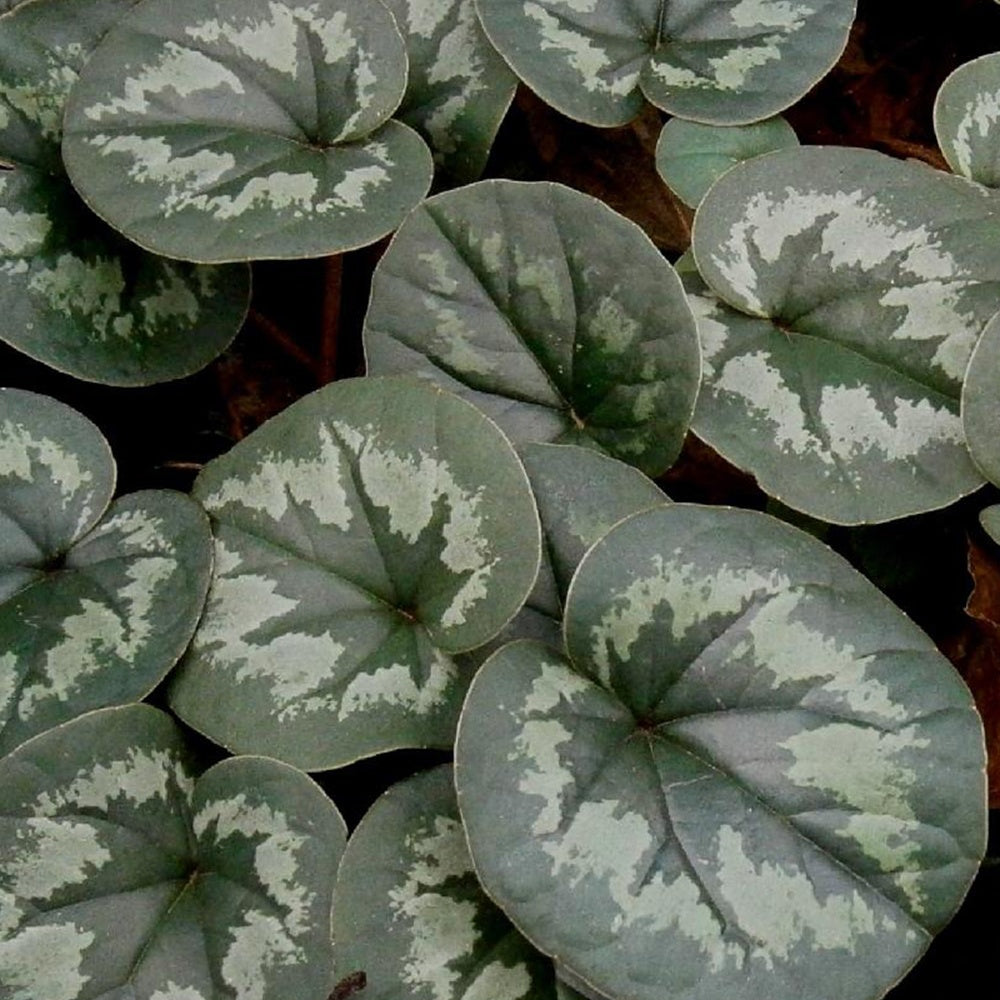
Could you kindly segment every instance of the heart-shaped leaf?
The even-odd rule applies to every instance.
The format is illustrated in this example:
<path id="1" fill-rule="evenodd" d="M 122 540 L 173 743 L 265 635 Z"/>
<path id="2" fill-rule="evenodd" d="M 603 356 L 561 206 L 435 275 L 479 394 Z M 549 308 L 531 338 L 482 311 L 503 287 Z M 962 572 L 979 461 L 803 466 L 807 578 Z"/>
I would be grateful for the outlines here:
<path id="1" fill-rule="evenodd" d="M 957 173 L 992 188 L 1000 187 L 1000 53 L 986 55 L 960 66 L 947 77 L 939 90 L 934 107 L 934 126 L 939 145 L 948 163 Z"/>
<path id="2" fill-rule="evenodd" d="M 180 0 L 169 4 L 143 0 L 106 37 L 74 87 L 67 107 L 63 154 L 72 183 L 100 216 L 135 242 L 165 255 L 202 262 L 320 256 L 370 244 L 393 229 L 429 188 L 433 164 L 425 143 L 407 126 L 389 119 L 404 95 L 407 71 L 406 49 L 390 12 L 377 0 Z"/>
<path id="3" fill-rule="evenodd" d="M 757 512 L 672 504 L 636 515 L 615 527 L 584 559 L 570 588 L 565 625 L 571 664 L 531 641 L 511 644 L 488 660 L 471 686 L 456 738 L 456 785 L 473 862 L 487 892 L 534 944 L 601 995 L 638 1000 L 744 998 L 855 1000 L 880 997 L 916 959 L 962 900 L 985 848 L 985 776 L 981 726 L 966 687 L 929 639 L 858 573 L 809 535 Z"/>
<path id="4" fill-rule="evenodd" d="M 709 187 L 727 170 L 737 163 L 779 149 L 798 145 L 796 133 L 781 116 L 744 126 L 714 126 L 673 118 L 664 124 L 656 149 L 656 164 L 659 174 L 670 189 L 689 207 L 696 208 Z"/>
<path id="5" fill-rule="evenodd" d="M 535 585 L 524 607 L 490 642 L 463 656 L 463 660 L 475 668 L 505 643 L 517 639 L 531 638 L 562 649 L 562 610 L 571 578 L 587 549 L 601 538 L 619 520 L 645 509 L 669 502 L 669 498 L 649 479 L 634 468 L 591 449 L 570 445 L 528 444 L 521 449 L 520 456 L 526 468 L 539 512 L 542 530 L 542 562 Z"/>
<path id="6" fill-rule="evenodd" d="M 882 521 L 945 506 L 980 486 L 981 478 L 968 457 L 957 402 L 969 356 L 986 321 L 1000 307 L 1000 231 L 997 204 L 983 189 L 920 164 L 898 161 L 867 150 L 812 147 L 782 150 L 738 165 L 718 180 L 702 201 L 695 220 L 693 250 L 708 291 L 694 275 L 690 279 L 691 303 L 697 315 L 704 362 L 704 384 L 692 426 L 696 433 L 736 465 L 754 474 L 763 489 L 792 508 L 838 524 Z"/>
<path id="7" fill-rule="evenodd" d="M 249 294 L 249 271 L 244 267 L 196 267 L 159 259 L 127 243 L 92 215 L 69 185 L 60 156 L 62 117 L 67 94 L 98 40 L 135 4 L 135 0 L 34 0 L 0 19 L 0 160 L 12 164 L 12 172 L 0 171 L 0 307 L 6 319 L 0 338 L 39 361 L 80 378 L 116 385 L 142 385 L 187 375 L 203 367 L 228 345 L 243 321 Z"/>
<path id="8" fill-rule="evenodd" d="M 428 199 L 407 218 L 376 269 L 365 327 L 366 356 L 371 374 L 415 372 L 468 398 L 495 419 L 515 442 L 587 442 L 654 475 L 663 472 L 678 455 L 697 393 L 699 366 L 697 335 L 678 277 L 640 229 L 595 199 L 557 184 L 486 181 Z"/>
<path id="9" fill-rule="evenodd" d="M 855 14 L 856 0 L 688 0 L 682 4 L 666 0 L 476 0 L 486 34 L 522 80 L 560 112 L 590 124 L 608 126 L 625 124 L 640 110 L 643 95 L 660 108 L 684 118 L 721 125 L 742 124 L 767 118 L 796 102 L 833 66 L 843 49 Z"/>
<path id="10" fill-rule="evenodd" d="M 45 397 L 9 389 L 0 391 L 0 756 L 33 735 L 93 709 L 142 699 L 163 679 L 185 650 L 202 610 L 209 581 L 212 547 L 207 518 L 187 496 L 165 491 L 145 491 L 122 497 L 107 509 L 116 474 L 107 444 L 96 428 L 72 409 Z"/>
<path id="11" fill-rule="evenodd" d="M 971 356 L 961 394 L 961 414 L 969 451 L 976 465 L 987 479 L 996 484 L 1000 484 L 1000 442 L 997 437 L 1000 430 L 1000 313 L 987 324 Z"/>
<path id="12" fill-rule="evenodd" d="M 17 1000 L 81 1000 L 99 997 L 150 1000 L 325 1000 L 332 985 L 330 928 L 333 885 L 347 830 L 334 806 L 306 775 L 278 762 L 260 758 L 227 759 L 194 779 L 191 762 L 176 724 L 156 709 L 137 705 L 92 713 L 30 741 L 0 762 L 0 980 Z"/>
<path id="13" fill-rule="evenodd" d="M 527 477 L 512 448 L 494 424 L 465 402 L 432 387 L 407 379 L 358 379 L 338 382 L 299 401 L 208 466 L 193 490 L 212 517 L 216 543 L 216 573 L 205 614 L 171 690 L 171 704 L 185 721 L 227 747 L 266 753 L 313 770 L 334 767 L 399 746 L 449 746 L 469 676 L 449 656 L 484 644 L 512 618 L 531 590 L 539 563 L 539 524 Z"/>
<path id="14" fill-rule="evenodd" d="M 406 93 L 396 117 L 417 130 L 432 149 L 436 165 L 452 181 L 465 184 L 480 177 L 498 129 L 515 93 L 517 79 L 483 34 L 476 14 L 474 0 L 385 0 L 404 36 L 409 58 L 409 74 Z"/>
<path id="15" fill-rule="evenodd" d="M 352 835 L 338 871 L 334 915 L 335 966 L 339 977 L 361 969 L 366 974 L 365 1000 L 554 1000 L 557 995 L 553 964 L 537 952 L 486 897 L 474 873 L 458 811 L 450 764 L 417 775 L 390 788 L 372 807 Z"/>

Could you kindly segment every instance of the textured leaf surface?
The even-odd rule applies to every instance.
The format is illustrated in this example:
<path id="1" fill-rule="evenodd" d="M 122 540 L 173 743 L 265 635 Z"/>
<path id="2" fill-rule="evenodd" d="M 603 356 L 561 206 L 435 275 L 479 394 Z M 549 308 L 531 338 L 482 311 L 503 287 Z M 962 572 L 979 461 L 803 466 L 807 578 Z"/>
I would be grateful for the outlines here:
<path id="1" fill-rule="evenodd" d="M 990 54 L 971 61 L 959 67 L 948 76 L 939 90 L 934 109 L 934 126 L 939 145 L 948 163 L 957 173 L 992 188 L 1000 186 L 1000 54 Z"/>
<path id="2" fill-rule="evenodd" d="M 415 210 L 400 229 L 375 272 L 371 302 L 365 323 L 365 345 L 371 374 L 414 372 L 466 397 L 494 418 L 515 442 L 589 443 L 654 475 L 664 471 L 679 453 L 697 392 L 699 369 L 697 334 L 677 276 L 640 229 L 593 198 L 555 184 L 487 181 L 429 199 Z"/>
<path id="3" fill-rule="evenodd" d="M 553 964 L 535 951 L 485 895 L 473 871 L 456 802 L 451 766 L 445 766 L 421 773 L 391 788 L 377 801 L 352 835 L 340 866 L 335 894 L 334 940 L 337 976 L 364 969 L 368 981 L 363 996 L 369 1000 L 553 1000 L 557 996 Z"/>
<path id="4" fill-rule="evenodd" d="M 659 174 L 671 190 L 688 206 L 696 207 L 714 181 L 736 163 L 779 149 L 798 145 L 796 134 L 783 117 L 774 118 L 744 126 L 714 126 L 673 118 L 664 124 L 656 149 L 656 164 Z"/>
<path id="5" fill-rule="evenodd" d="M 118 500 L 104 513 L 114 485 L 114 466 L 105 441 L 95 427 L 70 408 L 45 398 L 11 389 L 0 392 L 0 702 L 0 756 L 31 736 L 89 710 L 141 699 L 160 682 L 185 649 L 202 610 L 209 579 L 212 547 L 208 521 L 196 504 L 183 495 L 164 491 L 138 492 Z"/>
<path id="6" fill-rule="evenodd" d="M 688 284 L 702 345 L 705 379 L 692 429 L 733 463 L 755 475 L 763 489 L 786 504 L 821 519 L 841 523 L 882 521 L 944 506 L 979 486 L 982 479 L 968 457 L 957 404 L 969 355 L 988 318 L 1000 307 L 1000 261 L 996 203 L 986 190 L 916 163 L 896 161 L 868 150 L 813 148 L 784 150 L 735 166 L 712 187 L 697 211 L 693 245 L 698 268 L 711 289 L 707 294 L 695 276 Z"/>
<path id="7" fill-rule="evenodd" d="M 650 480 L 636 469 L 591 449 L 570 445 L 528 444 L 521 449 L 520 456 L 528 473 L 538 509 L 542 528 L 542 560 L 535 586 L 525 605 L 494 639 L 466 655 L 466 661 L 477 667 L 504 643 L 517 639 L 534 639 L 558 649 L 562 648 L 562 610 L 571 578 L 584 553 L 621 519 L 645 509 L 669 502 L 669 498 Z"/>
<path id="8" fill-rule="evenodd" d="M 640 109 L 643 94 L 659 107 L 678 116 L 715 124 L 743 124 L 772 116 L 801 98 L 835 63 L 845 45 L 856 7 L 854 0 L 658 0 L 476 0 L 484 28 L 495 46 L 516 71 L 544 100 L 571 117 L 597 125 L 622 125 Z"/>
<path id="9" fill-rule="evenodd" d="M 1000 484 L 1000 388 L 1000 313 L 988 323 L 971 356 L 961 394 L 961 408 L 963 424 L 969 450 L 975 463 L 986 478 L 995 484 Z"/>
<path id="10" fill-rule="evenodd" d="M 331 985 L 330 927 L 333 883 L 346 832 L 342 820 L 318 786 L 300 772 L 271 760 L 245 757 L 223 761 L 196 780 L 179 731 L 168 716 L 146 705 L 95 712 L 32 740 L 0 761 L 0 977 L 18 1000 L 78 1000 L 127 996 L 136 1000 L 325 1000 Z"/>
<path id="11" fill-rule="evenodd" d="M 512 448 L 494 425 L 464 401 L 413 380 L 362 379 L 339 382 L 298 402 L 203 470 L 194 492 L 212 516 L 216 542 L 216 572 L 205 615 L 172 689 L 171 704 L 185 720 L 223 745 L 273 755 L 311 769 L 336 767 L 361 757 L 402 746 L 449 746 L 469 675 L 449 656 L 488 642 L 520 608 L 534 583 L 539 559 L 539 525 L 527 478 Z"/>
<path id="12" fill-rule="evenodd" d="M 390 12 L 379 2 L 332 0 L 180 0 L 168 5 L 146 0 L 109 33 L 81 75 L 68 103 L 63 153 L 72 182 L 96 212 L 138 244 L 169 256 L 209 262 L 267 257 L 316 257 L 371 243 L 392 230 L 429 188 L 432 166 L 426 145 L 408 126 L 389 120 L 404 95 L 407 67 L 405 48 Z"/>
<path id="13" fill-rule="evenodd" d="M 409 58 L 409 72 L 406 94 L 396 116 L 417 130 L 432 149 L 436 165 L 453 181 L 464 184 L 476 180 L 482 172 L 499 126 L 514 96 L 517 79 L 486 38 L 476 16 L 474 0 L 385 0 L 404 36 Z"/>
<path id="14" fill-rule="evenodd" d="M 601 994 L 634 1000 L 670 997 L 850 1000 L 879 996 L 912 964 L 961 901 L 986 846 L 983 733 L 967 690 L 934 645 L 866 580 L 812 537 L 757 512 L 673 505 L 636 515 L 615 527 L 583 560 L 567 597 L 566 634 L 572 665 L 534 642 L 513 643 L 490 659 L 473 682 L 461 720 L 456 749 L 456 782 L 473 861 L 488 893 L 536 945 Z"/>
<path id="15" fill-rule="evenodd" d="M 0 172 L 0 310 L 5 318 L 0 337 L 15 348 L 52 367 L 80 378 L 116 385 L 142 385 L 187 375 L 203 367 L 226 347 L 242 324 L 249 293 L 249 274 L 245 268 L 194 267 L 161 260 L 125 242 L 90 213 L 70 187 L 60 155 L 63 110 L 68 93 L 94 45 L 134 4 L 136 0 L 35 0 L 0 20 L 0 160 L 13 164 L 13 172 Z"/>

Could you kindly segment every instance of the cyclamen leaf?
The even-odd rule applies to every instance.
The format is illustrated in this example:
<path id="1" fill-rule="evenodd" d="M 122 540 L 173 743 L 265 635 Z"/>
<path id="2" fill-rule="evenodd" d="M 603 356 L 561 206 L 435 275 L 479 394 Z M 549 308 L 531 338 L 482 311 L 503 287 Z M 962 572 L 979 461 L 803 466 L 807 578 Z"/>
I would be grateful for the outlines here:
<path id="1" fill-rule="evenodd" d="M 408 126 L 389 120 L 404 95 L 407 69 L 406 49 L 390 12 L 377 0 L 181 0 L 170 4 L 144 0 L 106 36 L 74 88 L 67 107 L 63 155 L 73 183 L 96 213 L 135 242 L 164 255 L 203 262 L 320 256 L 366 245 L 393 230 L 429 188 L 433 164 L 425 144 Z"/>
<path id="2" fill-rule="evenodd" d="M 334 916 L 335 966 L 340 977 L 358 969 L 366 973 L 365 1000 L 554 1000 L 558 995 L 552 963 L 535 951 L 485 895 L 473 871 L 456 802 L 451 766 L 447 765 L 417 775 L 390 788 L 370 809 L 350 838 L 338 872 Z"/>
<path id="3" fill-rule="evenodd" d="M 563 604 L 572 575 L 587 549 L 596 542 L 618 521 L 636 512 L 669 502 L 669 498 L 650 480 L 634 468 L 590 449 L 569 445 L 529 444 L 521 449 L 520 455 L 530 479 L 542 526 L 542 562 L 534 588 L 525 605 L 493 640 L 465 655 L 463 661 L 477 667 L 504 643 L 517 639 L 535 639 L 558 649 L 562 648 L 561 622 Z"/>
<path id="4" fill-rule="evenodd" d="M 959 174 L 992 188 L 1000 187 L 1000 53 L 983 56 L 960 66 L 947 77 L 939 90 L 934 107 L 934 126 L 939 145 L 949 165 Z"/>
<path id="5" fill-rule="evenodd" d="M 110 27 L 133 6 L 136 0 L 34 0 L 0 19 L 0 159 L 13 165 L 12 172 L 0 172 L 0 307 L 6 319 L 0 338 L 31 357 L 76 377 L 114 385 L 144 385 L 193 373 L 218 355 L 231 341 L 244 319 L 249 295 L 249 271 L 245 268 L 198 267 L 161 260 L 124 241 L 89 212 L 69 185 L 59 151 L 65 98 L 92 50 Z"/>
<path id="6" fill-rule="evenodd" d="M 585 556 L 571 586 L 566 611 L 567 662 L 534 642 L 511 643 L 486 663 L 470 687 L 456 743 L 456 786 L 473 862 L 487 892 L 534 944 L 599 994 L 633 1000 L 744 998 L 855 1000 L 880 996 L 911 966 L 961 902 L 985 849 L 985 776 L 981 726 L 967 689 L 934 644 L 857 572 L 811 536 L 757 512 L 676 504 L 638 514 L 618 525 Z"/>
<path id="7" fill-rule="evenodd" d="M 170 717 L 146 705 L 95 712 L 30 741 L 0 762 L 0 976 L 18 1000 L 82 1000 L 86 997 L 129 997 L 138 1000 L 288 1000 L 325 1000 L 332 985 L 330 928 L 333 881 L 347 831 L 335 807 L 307 776 L 275 761 L 258 758 L 229 758 L 195 779 L 190 755 Z"/>
<path id="8" fill-rule="evenodd" d="M 185 721 L 225 746 L 270 754 L 312 770 L 341 766 L 362 757 L 404 746 L 449 746 L 470 673 L 450 657 L 492 639 L 523 604 L 536 578 L 540 546 L 537 513 L 523 468 L 500 430 L 471 406 L 442 391 L 405 378 L 342 380 L 299 401 L 208 466 L 200 475 L 193 492 L 211 514 L 216 542 L 216 571 L 205 614 L 170 692 L 171 705 Z"/>
<path id="9" fill-rule="evenodd" d="M 691 0 L 682 4 L 663 0 L 476 0 L 486 34 L 522 80 L 559 111 L 590 124 L 608 126 L 625 124 L 640 110 L 643 95 L 660 108 L 683 118 L 723 125 L 744 124 L 770 117 L 799 100 L 834 64 L 845 46 L 855 12 L 856 0 Z"/>
<path id="10" fill-rule="evenodd" d="M 141 700 L 164 678 L 186 648 L 202 610 L 210 576 L 211 540 L 207 518 L 187 496 L 165 491 L 144 491 L 119 499 L 106 510 L 114 485 L 115 468 L 105 440 L 91 423 L 64 404 L 9 388 L 0 394 L 0 756 L 38 733 L 95 708 Z"/>
<path id="11" fill-rule="evenodd" d="M 692 426 L 696 433 L 736 465 L 754 474 L 763 489 L 789 506 L 823 520 L 849 524 L 883 521 L 945 506 L 981 485 L 981 478 L 969 459 L 957 406 L 960 388 L 970 354 L 985 324 L 1000 305 L 1000 264 L 997 203 L 984 189 L 916 163 L 896 161 L 870 150 L 813 148 L 783 150 L 738 165 L 721 177 L 702 201 L 695 220 L 693 249 L 699 270 L 710 288 L 689 275 L 690 302 L 697 315 L 704 362 L 704 384 Z"/>
<path id="12" fill-rule="evenodd" d="M 972 459 L 985 477 L 995 484 L 1000 484 L 1000 443 L 997 436 L 1000 431 L 1000 313 L 989 321 L 971 355 L 961 395 L 961 411 L 964 430 Z"/>
<path id="13" fill-rule="evenodd" d="M 591 197 L 556 184 L 486 181 L 428 199 L 410 214 L 376 268 L 364 334 L 370 374 L 414 373 L 463 395 L 496 420 L 515 442 L 588 443 L 653 475 L 666 470 L 680 451 L 698 389 L 699 357 L 694 323 L 676 274 L 639 228 Z"/>
<path id="14" fill-rule="evenodd" d="M 689 207 L 696 207 L 714 181 L 736 163 L 779 149 L 799 145 L 795 132 L 783 118 L 778 117 L 744 126 L 713 126 L 673 118 L 665 123 L 656 147 L 656 164 L 659 174 L 671 190 Z"/>
<path id="15" fill-rule="evenodd" d="M 409 60 L 409 74 L 406 93 L 396 117 L 417 130 L 432 149 L 436 165 L 455 183 L 468 183 L 480 177 L 500 124 L 514 96 L 517 79 L 484 36 L 472 0 L 385 0 L 405 38 Z"/>

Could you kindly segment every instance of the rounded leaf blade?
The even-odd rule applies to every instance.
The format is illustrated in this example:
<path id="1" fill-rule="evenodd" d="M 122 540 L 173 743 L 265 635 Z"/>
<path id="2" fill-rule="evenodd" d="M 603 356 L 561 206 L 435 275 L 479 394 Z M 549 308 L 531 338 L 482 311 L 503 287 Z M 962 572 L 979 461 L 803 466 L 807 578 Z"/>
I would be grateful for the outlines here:
<path id="1" fill-rule="evenodd" d="M 338 382 L 299 401 L 203 470 L 193 491 L 211 515 L 216 542 L 216 572 L 200 627 L 171 689 L 171 705 L 185 721 L 224 745 L 272 755 L 312 769 L 333 767 L 398 746 L 449 746 L 468 675 L 450 656 L 483 644 L 500 630 L 523 604 L 538 572 L 539 534 L 537 514 L 523 467 L 499 429 L 466 402 L 411 379 L 358 379 Z"/>
<path id="2" fill-rule="evenodd" d="M 476 14 L 474 0 L 445 0 L 429 4 L 421 0 L 385 0 L 405 38 L 409 60 L 409 73 L 406 93 L 396 116 L 419 132 L 433 152 L 435 163 L 448 179 L 460 184 L 475 181 L 482 172 L 498 128 L 514 96 L 517 79 L 483 34 Z"/>
<path id="3" fill-rule="evenodd" d="M 451 766 L 445 766 L 421 773 L 392 787 L 377 801 L 352 834 L 339 869 L 335 897 L 334 934 L 337 976 L 360 970 L 367 974 L 364 995 L 372 1000 L 456 1000 L 460 997 L 488 997 L 492 1000 L 553 1000 L 557 995 L 553 964 L 536 952 L 483 893 L 471 864 L 456 801 Z"/>
<path id="4" fill-rule="evenodd" d="M 45 364 L 79 378 L 115 385 L 142 385 L 182 377 L 202 368 L 228 345 L 244 320 L 249 294 L 249 273 L 246 268 L 194 267 L 161 260 L 129 244 L 94 217 L 71 188 L 59 153 L 66 96 L 93 49 L 110 27 L 133 7 L 136 0 L 37 0 L 0 19 L 0 159 L 12 164 L 12 172 L 0 172 L 0 307 L 6 320 L 0 339 Z"/>
<path id="5" fill-rule="evenodd" d="M 714 126 L 672 118 L 664 124 L 656 148 L 656 164 L 659 174 L 670 189 L 689 207 L 695 208 L 709 188 L 726 170 L 740 162 L 782 148 L 799 145 L 796 133 L 781 116 L 744 126 Z"/>
<path id="6" fill-rule="evenodd" d="M 673 505 L 638 514 L 618 525 L 585 556 L 569 593 L 566 616 L 568 662 L 532 642 L 511 644 L 488 661 L 470 688 L 456 744 L 456 784 L 473 860 L 487 890 L 536 945 L 601 994 L 619 997 L 809 997 L 851 1000 L 881 995 L 913 963 L 964 897 L 985 847 L 985 784 L 981 726 L 966 688 L 934 646 L 866 580 L 809 535 L 755 512 Z"/>
<path id="7" fill-rule="evenodd" d="M 37 570 L 32 580 L 0 603 L 0 756 L 36 734 L 90 710 L 143 699 L 166 676 L 188 645 L 203 608 L 211 567 L 211 535 L 206 515 L 187 496 L 165 491 L 144 491 L 117 500 L 98 524 L 66 552 L 59 568 Z"/>
<path id="8" fill-rule="evenodd" d="M 588 443 L 653 475 L 664 471 L 678 455 L 697 391 L 699 368 L 697 336 L 677 276 L 640 229 L 594 199 L 556 184 L 486 181 L 428 199 L 408 217 L 377 267 L 365 327 L 365 349 L 370 374 L 414 372 L 468 398 L 496 420 L 515 442 Z"/>
<path id="9" fill-rule="evenodd" d="M 322 256 L 369 244 L 392 230 L 429 188 L 432 166 L 426 145 L 409 127 L 389 119 L 404 94 L 407 62 L 404 43 L 388 10 L 380 2 L 288 0 L 182 0 L 169 7 L 145 0 L 108 34 L 76 83 L 67 107 L 63 155 L 73 184 L 96 213 L 136 243 L 167 256 L 204 262 Z"/>
<path id="10" fill-rule="evenodd" d="M 491 40 L 521 79 L 558 110 L 581 121 L 606 126 L 625 124 L 640 110 L 643 95 L 662 109 L 684 118 L 722 125 L 744 124 L 770 117 L 797 101 L 833 66 L 844 48 L 856 8 L 854 0 L 696 0 L 678 5 L 667 0 L 515 0 L 477 0 L 482 23 Z"/>
<path id="11" fill-rule="evenodd" d="M 706 289 L 695 275 L 687 279 L 702 343 L 705 379 L 693 425 L 695 432 L 735 464 L 753 473 L 766 491 L 788 505 L 823 520 L 851 524 L 887 520 L 942 507 L 977 488 L 982 479 L 968 458 L 957 403 L 968 358 L 985 323 L 1000 304 L 1000 271 L 993 245 L 997 207 L 981 188 L 917 164 L 897 161 L 867 150 L 812 148 L 785 149 L 738 165 L 721 177 L 702 201 L 696 216 L 693 249 Z"/>
<path id="12" fill-rule="evenodd" d="M 95 712 L 40 736 L 0 760 L 0 785 L 4 790 L 0 835 L 0 977 L 26 1000 L 76 1000 L 83 997 L 128 995 L 147 1000 L 171 996 L 216 1000 L 239 995 L 275 1000 L 291 996 L 324 1000 L 331 986 L 330 925 L 334 874 L 345 840 L 344 822 L 321 790 L 300 772 L 271 760 L 252 758 L 227 759 L 195 780 L 193 764 L 176 725 L 163 713 L 146 705 Z"/>
<path id="13" fill-rule="evenodd" d="M 1000 185 L 1000 55 L 995 53 L 975 59 L 960 66 L 947 77 L 939 89 L 934 108 L 934 125 L 936 137 L 947 162 L 956 173 L 992 188 Z"/>

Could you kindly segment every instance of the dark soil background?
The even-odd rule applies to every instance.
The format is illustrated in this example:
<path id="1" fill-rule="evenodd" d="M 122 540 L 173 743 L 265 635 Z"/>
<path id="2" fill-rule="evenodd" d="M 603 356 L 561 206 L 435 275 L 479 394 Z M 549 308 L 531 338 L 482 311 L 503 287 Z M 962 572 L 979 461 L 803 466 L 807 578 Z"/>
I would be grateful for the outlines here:
<path id="1" fill-rule="evenodd" d="M 114 389 L 83 383 L 57 374 L 0 345 L 0 382 L 55 396 L 89 415 L 109 438 L 119 465 L 119 494 L 148 487 L 188 490 L 200 467 L 296 399 L 332 379 L 364 374 L 360 332 L 373 268 L 386 241 L 338 259 L 255 265 L 253 309 L 231 349 L 201 373 L 178 382 L 141 389 Z M 676 499 L 767 509 L 817 533 L 852 561 L 931 634 L 971 684 L 985 719 L 991 754 L 991 841 L 988 859 L 959 914 L 912 973 L 888 995 L 893 1000 L 938 999 L 943 990 L 971 998 L 998 998 L 994 948 L 1000 947 L 1000 551 L 978 527 L 977 512 L 1000 497 L 991 486 L 946 511 L 872 528 L 834 530 L 773 507 L 751 480 L 692 438 L 662 485 Z M 921 5 L 883 0 L 860 0 L 858 19 L 845 55 L 827 78 L 787 114 L 803 143 L 862 146 L 944 167 L 932 130 L 932 107 L 938 87 L 951 70 L 970 59 L 1000 49 L 1000 6 L 992 0 L 952 0 Z M 522 87 L 500 131 L 485 176 L 558 181 L 591 193 L 640 224 L 671 260 L 688 246 L 691 213 L 673 200 L 655 172 L 653 154 L 663 116 L 651 107 L 628 127 L 603 130 L 580 125 L 557 114 Z M 396 752 L 318 777 L 352 826 L 387 785 L 446 757 L 446 753 Z"/>

